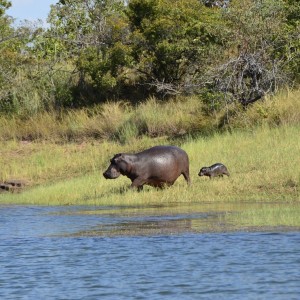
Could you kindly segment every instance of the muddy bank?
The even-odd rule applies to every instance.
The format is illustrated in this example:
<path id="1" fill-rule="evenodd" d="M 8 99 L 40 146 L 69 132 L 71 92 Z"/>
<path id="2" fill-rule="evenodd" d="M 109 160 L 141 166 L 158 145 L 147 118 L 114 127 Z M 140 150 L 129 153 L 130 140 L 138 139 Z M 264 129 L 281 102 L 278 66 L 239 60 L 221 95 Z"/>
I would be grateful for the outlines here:
<path id="1" fill-rule="evenodd" d="M 28 182 L 24 180 L 18 179 L 12 179 L 2 182 L 0 182 L 0 193 L 10 192 L 14 193 L 15 192 L 21 192 L 28 184 Z"/>

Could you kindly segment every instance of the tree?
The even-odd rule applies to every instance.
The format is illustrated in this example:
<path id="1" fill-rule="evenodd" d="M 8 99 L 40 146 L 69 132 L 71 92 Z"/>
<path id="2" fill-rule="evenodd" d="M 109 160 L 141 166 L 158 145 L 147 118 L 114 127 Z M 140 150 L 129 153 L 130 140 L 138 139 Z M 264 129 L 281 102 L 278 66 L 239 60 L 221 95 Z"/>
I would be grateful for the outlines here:
<path id="1" fill-rule="evenodd" d="M 130 0 L 126 6 L 124 1 L 116 0 L 92 0 L 76 1 L 64 0 L 53 6 L 49 20 L 51 25 L 50 35 L 56 38 L 62 53 L 66 53 L 75 63 L 80 74 L 80 94 L 83 90 L 94 89 L 98 99 L 118 97 L 138 97 L 138 93 L 144 97 L 151 93 L 157 93 L 162 95 L 192 92 L 194 85 L 193 81 L 197 73 L 203 70 L 211 59 L 211 53 L 217 53 L 216 48 L 221 46 L 219 12 L 209 9 L 197 0 L 182 1 L 178 0 Z"/>
<path id="2" fill-rule="evenodd" d="M 214 11 L 207 8 L 198 0 L 188 0 L 184 1 L 176 0 L 133 0 L 129 1 L 127 13 L 132 34 L 130 40 L 131 40 L 132 54 L 135 69 L 139 76 L 139 83 L 143 85 L 147 88 L 163 94 L 170 94 L 187 93 L 193 91 L 193 83 L 196 75 L 205 69 L 212 51 L 218 45 L 222 43 L 218 30 L 219 22 L 218 18 L 219 14 Z"/>
<path id="3" fill-rule="evenodd" d="M 0 18 L 1 16 L 2 18 L 5 13 L 7 9 L 11 7 L 11 1 L 5 0 L 0 0 Z"/>
<path id="4" fill-rule="evenodd" d="M 223 14 L 225 23 L 231 32 L 231 37 L 224 52 L 223 61 L 213 68 L 206 79 L 208 89 L 217 93 L 222 93 L 225 97 L 226 103 L 234 101 L 239 101 L 244 107 L 258 100 L 268 93 L 274 93 L 279 87 L 289 83 L 290 78 L 287 72 L 287 60 L 282 47 L 286 40 L 285 22 L 286 18 L 285 3 L 281 0 L 231 0 L 230 4 Z"/>
<path id="5" fill-rule="evenodd" d="M 11 2 L 4 0 L 0 0 L 0 88 L 0 112 L 2 111 L 9 105 L 8 100 L 9 91 L 8 87 L 10 82 L 14 75 L 14 65 L 13 61 L 15 60 L 15 55 L 14 47 L 11 43 L 15 34 L 15 33 L 12 27 L 12 19 L 6 15 L 6 10 L 11 6 Z"/>
<path id="6" fill-rule="evenodd" d="M 216 7 L 223 8 L 227 7 L 230 1 L 231 0 L 202 0 L 203 3 L 208 7 Z"/>
<path id="7" fill-rule="evenodd" d="M 0 113 L 13 113 L 25 116 L 37 113 L 44 109 L 49 107 L 51 102 L 53 102 L 53 78 L 48 76 L 52 71 L 50 66 L 45 67 L 45 60 L 39 54 L 41 53 L 36 50 L 36 42 L 41 40 L 44 32 L 39 23 L 24 22 L 17 27 L 13 24 L 14 20 L 6 14 L 6 10 L 10 5 L 9 1 L 0 1 L 0 10 L 1 14 L 0 19 Z"/>
<path id="8" fill-rule="evenodd" d="M 282 42 L 280 54 L 284 57 L 287 63 L 285 67 L 288 69 L 291 74 L 291 76 L 298 84 L 300 80 L 300 17 L 299 19 L 300 13 L 300 0 L 285 0 L 285 11 L 286 15 L 285 28 L 285 33 L 283 37 Z"/>
<path id="9" fill-rule="evenodd" d="M 56 40 L 56 43 L 61 50 L 59 55 L 68 56 L 75 64 L 79 73 L 79 87 L 76 93 L 81 94 L 88 90 L 94 90 L 93 94 L 97 94 L 96 99 L 117 96 L 122 80 L 122 69 L 128 62 L 127 47 L 125 42 L 128 29 L 125 19 L 124 10 L 124 1 L 118 0 L 62 0 L 52 8 L 49 18 L 51 26 L 49 35 Z"/>

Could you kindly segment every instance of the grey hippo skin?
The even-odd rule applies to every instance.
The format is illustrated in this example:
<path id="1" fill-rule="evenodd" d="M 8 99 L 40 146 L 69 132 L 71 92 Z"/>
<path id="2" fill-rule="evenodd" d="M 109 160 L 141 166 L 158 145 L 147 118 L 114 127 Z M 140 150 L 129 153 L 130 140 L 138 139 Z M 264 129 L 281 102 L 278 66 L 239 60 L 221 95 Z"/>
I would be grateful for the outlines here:
<path id="1" fill-rule="evenodd" d="M 225 175 L 230 176 L 230 175 L 225 165 L 224 165 L 220 163 L 216 163 L 209 167 L 205 167 L 201 168 L 198 174 L 200 176 L 209 176 L 210 178 L 213 177 L 221 176 Z"/>
<path id="2" fill-rule="evenodd" d="M 183 150 L 175 146 L 156 146 L 135 154 L 120 153 L 115 155 L 110 161 L 110 165 L 103 175 L 106 179 L 117 179 L 121 174 L 127 176 L 132 181 L 131 188 L 138 188 L 138 190 L 142 190 L 144 184 L 156 187 L 162 188 L 166 185 L 171 186 L 181 174 L 183 175 L 188 184 L 190 184 L 189 167 L 189 159 L 187 153 Z"/>

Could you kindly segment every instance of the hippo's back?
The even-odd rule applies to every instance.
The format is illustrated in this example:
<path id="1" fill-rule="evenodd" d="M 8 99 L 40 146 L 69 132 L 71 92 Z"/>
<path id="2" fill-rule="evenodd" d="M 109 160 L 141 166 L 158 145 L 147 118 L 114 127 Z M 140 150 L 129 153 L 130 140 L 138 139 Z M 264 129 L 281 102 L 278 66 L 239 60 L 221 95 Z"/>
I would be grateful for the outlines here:
<path id="1" fill-rule="evenodd" d="M 159 146 L 155 146 L 138 153 L 136 154 L 139 155 L 159 155 L 166 154 L 170 153 L 187 155 L 185 151 L 182 149 L 176 146 L 161 145 Z"/>
<path id="2" fill-rule="evenodd" d="M 209 167 L 210 171 L 212 176 L 217 176 L 225 174 L 225 175 L 229 176 L 229 173 L 226 166 L 224 164 L 220 163 L 216 163 Z"/>
<path id="3" fill-rule="evenodd" d="M 177 165 L 182 163 L 183 164 L 189 163 L 189 161 L 187 153 L 182 149 L 178 147 L 174 146 L 155 146 L 153 147 L 145 150 L 136 154 L 138 158 L 144 160 L 144 159 L 163 164 L 161 165 L 173 163 L 177 164 Z"/>
<path id="4" fill-rule="evenodd" d="M 173 183 L 182 173 L 187 181 L 190 182 L 189 175 L 189 159 L 187 153 L 183 150 L 175 146 L 156 146 L 143 151 L 136 154 L 139 162 L 139 168 L 146 170 L 147 178 L 153 180 L 153 178 L 159 182 Z"/>

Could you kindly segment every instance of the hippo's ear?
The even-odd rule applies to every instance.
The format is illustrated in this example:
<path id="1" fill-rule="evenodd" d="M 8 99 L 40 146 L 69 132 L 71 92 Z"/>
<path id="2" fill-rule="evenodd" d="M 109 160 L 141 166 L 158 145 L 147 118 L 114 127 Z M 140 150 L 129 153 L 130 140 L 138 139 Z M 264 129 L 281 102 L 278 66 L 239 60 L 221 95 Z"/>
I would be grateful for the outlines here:
<path id="1" fill-rule="evenodd" d="M 119 153 L 117 157 L 117 161 L 123 161 L 124 160 L 124 156 L 123 153 Z"/>
<path id="2" fill-rule="evenodd" d="M 121 155 L 117 158 L 115 162 L 119 169 L 122 175 L 124 175 L 128 172 L 130 171 L 130 165 L 131 165 L 128 161 L 126 154 L 123 154 Z"/>
<path id="3" fill-rule="evenodd" d="M 117 155 L 116 153 L 110 161 L 111 163 L 115 163 L 121 160 L 119 159 L 122 157 L 122 153 L 118 153 Z"/>

